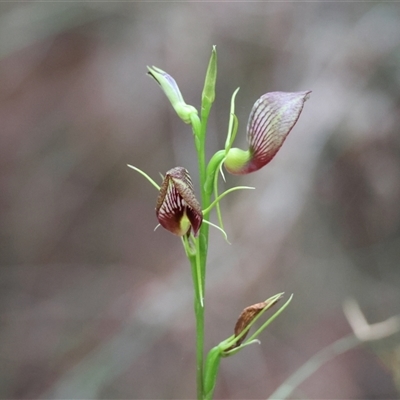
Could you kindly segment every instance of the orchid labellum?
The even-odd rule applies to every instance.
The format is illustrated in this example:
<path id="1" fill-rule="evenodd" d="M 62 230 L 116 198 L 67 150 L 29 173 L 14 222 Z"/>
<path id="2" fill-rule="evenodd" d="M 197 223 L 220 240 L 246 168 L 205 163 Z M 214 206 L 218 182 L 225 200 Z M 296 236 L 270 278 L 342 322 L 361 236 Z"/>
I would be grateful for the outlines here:
<path id="1" fill-rule="evenodd" d="M 227 171 L 233 174 L 246 174 L 258 170 L 271 161 L 280 148 L 293 127 L 296 123 L 302 111 L 304 103 L 312 92 L 308 91 L 294 93 L 278 92 L 267 93 L 262 96 L 256 101 L 250 114 L 247 126 L 247 137 L 250 148 L 246 151 L 236 148 L 231 148 L 228 152 L 224 164 Z"/>

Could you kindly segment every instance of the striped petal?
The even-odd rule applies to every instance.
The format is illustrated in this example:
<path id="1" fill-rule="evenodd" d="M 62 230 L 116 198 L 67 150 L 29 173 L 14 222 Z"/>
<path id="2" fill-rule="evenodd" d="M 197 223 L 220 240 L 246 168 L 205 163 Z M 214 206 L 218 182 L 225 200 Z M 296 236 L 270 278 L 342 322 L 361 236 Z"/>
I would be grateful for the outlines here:
<path id="1" fill-rule="evenodd" d="M 261 168 L 271 161 L 282 145 L 288 135 L 300 116 L 304 103 L 312 92 L 308 91 L 294 93 L 274 92 L 264 94 L 254 105 L 250 115 L 247 127 L 247 134 L 249 145 L 250 159 L 246 168 L 246 173 L 252 172 Z"/>
<path id="2" fill-rule="evenodd" d="M 167 172 L 160 190 L 156 207 L 156 214 L 160 225 L 174 234 L 181 236 L 190 234 L 191 228 L 196 236 L 201 225 L 203 217 L 200 204 L 195 197 L 193 186 L 189 173 L 184 167 L 175 167 Z"/>

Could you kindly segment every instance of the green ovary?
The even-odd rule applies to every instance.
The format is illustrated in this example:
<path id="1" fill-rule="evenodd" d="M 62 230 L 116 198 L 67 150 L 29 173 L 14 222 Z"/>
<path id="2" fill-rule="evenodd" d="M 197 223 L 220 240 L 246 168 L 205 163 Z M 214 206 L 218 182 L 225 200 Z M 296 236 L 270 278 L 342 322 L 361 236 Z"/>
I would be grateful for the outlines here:
<path id="1" fill-rule="evenodd" d="M 233 174 L 241 174 L 246 173 L 245 170 L 247 165 L 250 160 L 250 155 L 249 150 L 245 151 L 238 148 L 231 148 L 226 156 L 224 163 L 225 167 L 227 171 Z"/>

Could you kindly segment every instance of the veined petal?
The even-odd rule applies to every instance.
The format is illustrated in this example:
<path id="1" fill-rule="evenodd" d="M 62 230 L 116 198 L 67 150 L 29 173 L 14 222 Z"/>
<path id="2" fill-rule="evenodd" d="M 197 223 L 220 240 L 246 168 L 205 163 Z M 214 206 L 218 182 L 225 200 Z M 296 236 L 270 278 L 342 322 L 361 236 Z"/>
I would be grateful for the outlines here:
<path id="1" fill-rule="evenodd" d="M 262 95 L 254 105 L 250 115 L 247 127 L 247 131 L 250 155 L 250 159 L 243 173 L 247 173 L 255 171 L 266 165 L 275 156 L 298 119 L 304 106 L 304 102 L 308 99 L 311 91 L 290 93 L 282 92 L 273 92 Z"/>
<path id="2" fill-rule="evenodd" d="M 156 214 L 160 224 L 166 229 L 180 237 L 190 232 L 192 228 L 196 236 L 201 225 L 203 217 L 200 204 L 195 197 L 193 186 L 189 173 L 184 167 L 175 167 L 167 172 L 160 190 L 156 207 Z"/>

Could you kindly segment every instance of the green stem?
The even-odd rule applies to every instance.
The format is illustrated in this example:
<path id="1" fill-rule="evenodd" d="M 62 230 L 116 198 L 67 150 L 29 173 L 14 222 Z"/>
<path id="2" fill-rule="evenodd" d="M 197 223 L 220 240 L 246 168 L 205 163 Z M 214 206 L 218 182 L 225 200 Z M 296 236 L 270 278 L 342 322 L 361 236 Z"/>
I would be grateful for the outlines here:
<path id="1" fill-rule="evenodd" d="M 205 286 L 206 267 L 208 246 L 209 224 L 202 224 L 200 230 L 198 238 L 194 238 L 195 244 L 195 257 L 189 257 L 192 267 L 193 282 L 196 287 L 197 294 L 195 297 L 196 333 L 197 380 L 197 396 L 199 400 L 205 399 L 204 386 L 204 308 Z M 196 113 L 191 114 L 191 123 L 193 131 L 198 160 L 200 191 L 200 200 L 202 209 L 207 209 L 210 204 L 212 193 L 206 191 L 205 185 L 207 177 L 207 169 L 205 149 L 207 125 L 209 115 L 215 96 L 215 85 L 217 69 L 216 64 L 216 50 L 214 45 L 207 72 L 202 97 L 200 119 Z M 204 213 L 203 218 L 207 218 L 208 213 Z"/>
<path id="2" fill-rule="evenodd" d="M 204 368 L 204 307 L 205 285 L 205 274 L 207 255 L 209 226 L 206 224 L 202 224 L 199 234 L 199 237 L 195 239 L 196 249 L 196 254 L 194 259 L 190 259 L 192 266 L 193 283 L 199 289 L 194 304 L 196 320 L 196 348 L 197 370 L 197 396 L 199 400 L 204 399 L 204 384 L 203 380 Z M 210 203 L 210 196 L 204 189 L 204 185 L 206 177 L 206 167 L 205 144 L 206 132 L 209 109 L 205 110 L 202 106 L 201 123 L 196 115 L 193 115 L 192 126 L 195 140 L 195 144 L 198 158 L 199 176 L 201 190 L 200 197 L 203 209 Z"/>
<path id="3" fill-rule="evenodd" d="M 198 399 L 203 399 L 203 358 L 204 336 L 204 308 L 203 297 L 204 297 L 201 280 L 199 249 L 199 239 L 192 236 L 189 239 L 183 236 L 182 240 L 185 251 L 191 265 L 192 278 L 195 295 L 194 298 L 194 306 L 196 322 L 196 353 L 197 365 L 196 369 L 197 383 L 197 395 Z M 192 245 L 194 240 L 194 246 Z"/>
<path id="4" fill-rule="evenodd" d="M 203 395 L 204 391 L 203 380 L 204 346 L 204 307 L 197 301 L 195 306 L 196 320 L 196 338 L 197 336 L 196 345 L 197 371 L 197 396 L 199 400 L 201 400 L 205 397 Z"/>
<path id="5" fill-rule="evenodd" d="M 211 104 L 205 107 L 202 106 L 201 117 L 201 131 L 199 134 L 199 139 L 200 145 L 198 150 L 199 170 L 199 177 L 201 192 L 201 201 L 202 209 L 207 209 L 211 201 L 211 193 L 208 193 L 205 189 L 205 183 L 207 178 L 205 148 L 205 144 L 207 125 L 209 113 L 211 108 Z M 204 399 L 204 337 L 204 301 L 203 304 L 198 304 L 196 312 L 197 328 L 197 346 L 198 384 L 198 399 Z M 205 290 L 206 268 L 208 248 L 209 226 L 208 224 L 202 224 L 199 234 L 197 252 L 198 250 L 198 269 L 200 270 L 201 278 L 200 277 L 203 290 L 203 296 L 205 296 Z M 208 218 L 208 213 L 204 213 L 204 218 Z"/>
<path id="6" fill-rule="evenodd" d="M 197 326 L 197 337 L 198 389 L 198 399 L 204 399 L 204 317 L 204 299 L 202 304 L 198 304 L 196 312 Z M 201 204 L 203 209 L 207 207 L 210 201 L 210 196 L 208 196 L 204 189 L 204 185 L 206 177 L 205 139 L 209 109 L 205 115 L 202 110 L 200 141 L 200 148 L 198 153 L 199 161 L 199 173 L 201 192 Z M 205 285 L 206 267 L 208 247 L 209 225 L 205 224 L 202 224 L 199 235 L 197 251 L 198 253 L 198 269 L 200 272 L 200 278 L 203 290 L 203 295 L 205 298 Z"/>
<path id="7" fill-rule="evenodd" d="M 204 304 L 202 299 L 203 295 L 201 288 L 201 279 L 199 259 L 196 248 L 196 254 L 189 258 L 192 268 L 192 272 L 193 284 L 195 288 L 195 296 L 194 305 L 196 321 L 196 353 L 197 365 L 196 369 L 197 383 L 197 395 L 198 399 L 203 399 L 203 362 L 204 332 Z M 196 240 L 197 244 L 199 242 L 197 238 Z M 198 248 L 198 245 L 195 246 Z"/>

